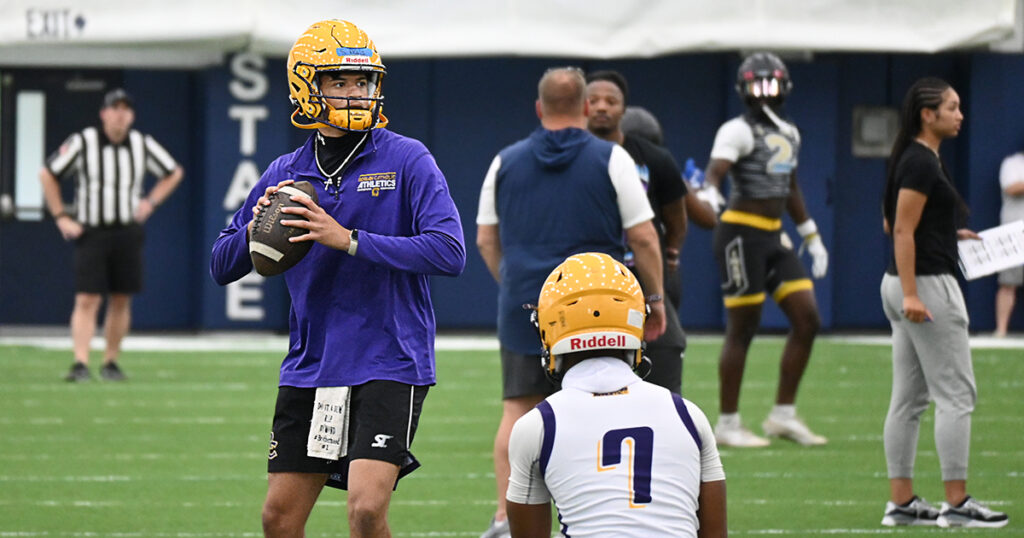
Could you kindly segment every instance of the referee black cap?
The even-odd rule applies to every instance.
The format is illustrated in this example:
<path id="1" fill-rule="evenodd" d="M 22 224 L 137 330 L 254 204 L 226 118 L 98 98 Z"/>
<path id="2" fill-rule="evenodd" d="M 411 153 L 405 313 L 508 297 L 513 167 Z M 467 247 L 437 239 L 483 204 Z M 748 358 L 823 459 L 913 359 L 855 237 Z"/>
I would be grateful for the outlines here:
<path id="1" fill-rule="evenodd" d="M 104 97 L 101 108 L 107 108 L 115 105 L 120 102 L 125 104 L 134 110 L 135 106 L 134 98 L 122 88 L 115 88 L 107 93 Z"/>

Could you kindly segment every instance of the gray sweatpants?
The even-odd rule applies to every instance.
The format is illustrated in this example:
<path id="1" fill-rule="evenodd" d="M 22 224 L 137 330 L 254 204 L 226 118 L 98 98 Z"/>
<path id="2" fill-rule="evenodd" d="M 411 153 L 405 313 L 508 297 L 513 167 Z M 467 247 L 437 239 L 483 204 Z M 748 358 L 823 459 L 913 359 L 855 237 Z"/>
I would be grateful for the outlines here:
<path id="1" fill-rule="evenodd" d="M 884 427 L 884 442 L 889 478 L 912 478 L 921 416 L 932 399 L 935 403 L 935 440 L 943 481 L 966 480 L 967 475 L 972 413 L 976 399 L 976 389 L 968 339 L 968 317 L 962 293 L 953 275 L 929 275 L 916 277 L 918 296 L 935 318 L 930 322 L 912 323 L 902 315 L 902 287 L 898 277 L 886 274 L 881 282 L 881 296 L 885 313 L 892 326 L 893 383 L 890 405 Z"/>

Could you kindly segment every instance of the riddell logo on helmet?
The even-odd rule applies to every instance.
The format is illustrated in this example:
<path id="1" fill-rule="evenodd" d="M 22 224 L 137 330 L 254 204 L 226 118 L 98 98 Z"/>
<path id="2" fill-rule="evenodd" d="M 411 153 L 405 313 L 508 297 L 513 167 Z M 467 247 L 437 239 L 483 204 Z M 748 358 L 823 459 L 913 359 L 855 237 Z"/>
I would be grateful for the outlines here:
<path id="1" fill-rule="evenodd" d="M 367 57 L 357 56 L 347 56 L 342 58 L 342 63 L 353 64 L 369 64 L 371 60 Z"/>
<path id="2" fill-rule="evenodd" d="M 570 338 L 570 351 L 585 350 L 608 348 L 623 348 L 626 344 L 626 337 L 623 335 L 602 335 L 600 336 L 593 336 L 589 338 L 577 338 L 579 337 Z"/>

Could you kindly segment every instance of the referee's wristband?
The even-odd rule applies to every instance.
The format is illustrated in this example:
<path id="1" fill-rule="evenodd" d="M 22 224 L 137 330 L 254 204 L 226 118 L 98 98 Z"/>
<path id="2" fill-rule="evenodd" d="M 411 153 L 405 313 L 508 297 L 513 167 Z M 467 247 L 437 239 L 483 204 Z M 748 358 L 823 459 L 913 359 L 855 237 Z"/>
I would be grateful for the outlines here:
<path id="1" fill-rule="evenodd" d="M 64 217 L 69 217 L 70 219 L 70 215 L 65 211 L 61 211 L 56 214 L 52 215 L 53 220 L 56 221 Z"/>

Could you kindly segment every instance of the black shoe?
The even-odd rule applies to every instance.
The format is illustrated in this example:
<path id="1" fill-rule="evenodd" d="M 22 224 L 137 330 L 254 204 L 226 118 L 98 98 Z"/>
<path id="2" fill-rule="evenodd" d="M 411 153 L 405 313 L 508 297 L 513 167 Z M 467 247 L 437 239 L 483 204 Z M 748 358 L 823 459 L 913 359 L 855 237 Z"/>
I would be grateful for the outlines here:
<path id="1" fill-rule="evenodd" d="M 122 371 L 121 371 L 116 362 L 112 361 L 111 362 L 104 364 L 100 372 L 102 379 L 109 381 L 123 381 L 126 377 Z"/>
<path id="2" fill-rule="evenodd" d="M 69 382 L 86 382 L 91 380 L 92 378 L 87 366 L 83 363 L 75 361 L 70 370 L 64 379 Z"/>

